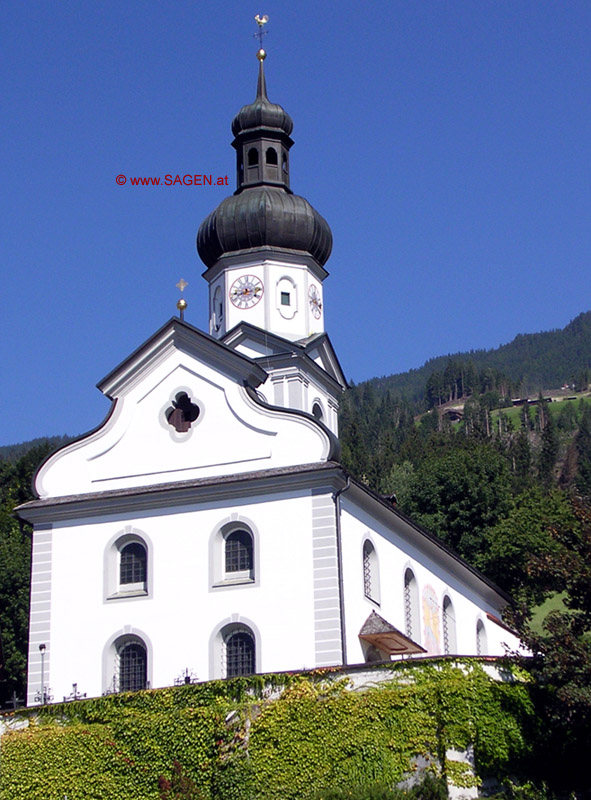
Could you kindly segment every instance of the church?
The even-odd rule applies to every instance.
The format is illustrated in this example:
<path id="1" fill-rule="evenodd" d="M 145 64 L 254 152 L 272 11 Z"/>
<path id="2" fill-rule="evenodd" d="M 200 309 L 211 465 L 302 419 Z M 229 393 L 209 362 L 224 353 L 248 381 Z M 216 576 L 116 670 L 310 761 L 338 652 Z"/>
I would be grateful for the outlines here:
<path id="1" fill-rule="evenodd" d="M 36 499 L 19 507 L 18 514 L 34 526 L 27 703 L 61 701 L 75 691 L 90 696 L 256 673 L 300 670 L 433 655 L 501 656 L 519 647 L 517 636 L 500 621 L 509 597 L 440 541 L 399 512 L 392 500 L 375 494 L 339 464 L 338 407 L 346 381 L 324 326 L 326 265 L 332 248 L 332 231 L 322 216 L 291 189 L 290 159 L 292 119 L 282 107 L 268 100 L 261 48 L 256 99 L 239 111 L 232 123 L 237 188 L 200 225 L 196 244 L 209 288 L 209 333 L 203 332 L 184 321 L 184 300 L 179 301 L 180 316 L 169 320 L 97 385 L 112 403 L 109 415 L 98 427 L 53 453 L 40 467 L 35 478 Z"/>

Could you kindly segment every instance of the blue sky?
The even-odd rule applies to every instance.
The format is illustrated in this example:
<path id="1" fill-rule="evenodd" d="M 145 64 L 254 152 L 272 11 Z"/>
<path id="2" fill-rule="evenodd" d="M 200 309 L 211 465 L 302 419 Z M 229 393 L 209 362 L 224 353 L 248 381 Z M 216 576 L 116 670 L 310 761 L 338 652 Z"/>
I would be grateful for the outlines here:
<path id="1" fill-rule="evenodd" d="M 260 6 L 242 2 L 123 0 L 115 2 L 4 0 L 2 68 L 3 99 L 0 263 L 3 277 L 1 354 L 0 445 L 61 433 L 78 434 L 97 425 L 110 407 L 94 384 L 176 312 L 177 282 L 182 275 L 189 283 L 187 321 L 207 328 L 207 292 L 195 246 L 197 226 L 233 187 L 118 187 L 114 177 L 206 173 L 235 175 L 230 122 L 240 106 L 254 99 L 257 71 L 254 13 L 269 14 L 266 71 L 270 99 L 283 105 L 293 118 L 292 189 L 306 197 L 331 224 L 335 242 L 325 289 L 327 327 L 349 380 L 358 381 L 419 366 L 429 357 L 465 349 L 495 347 L 521 333 L 561 327 L 591 306 L 591 70 L 589 54 L 591 4 L 586 0 L 395 0 L 366 3 L 267 0 Z"/>

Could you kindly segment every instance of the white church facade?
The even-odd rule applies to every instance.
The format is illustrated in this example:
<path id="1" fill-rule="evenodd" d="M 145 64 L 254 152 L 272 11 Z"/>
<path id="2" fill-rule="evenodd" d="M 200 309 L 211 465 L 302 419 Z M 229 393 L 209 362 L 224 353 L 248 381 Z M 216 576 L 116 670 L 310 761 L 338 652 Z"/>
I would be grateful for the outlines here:
<path id="1" fill-rule="evenodd" d="M 112 403 L 110 415 L 98 428 L 49 456 L 34 479 L 37 498 L 19 508 L 19 514 L 34 526 L 27 703 L 51 695 L 57 702 L 71 693 L 73 683 L 86 695 L 169 686 L 184 675 L 201 680 L 428 655 L 500 655 L 519 647 L 518 639 L 499 619 L 510 598 L 450 550 L 349 474 L 339 463 L 337 410 L 345 379 L 324 327 L 323 284 L 333 239 L 327 223 L 304 199 L 293 194 L 289 185 L 290 116 L 268 100 L 260 50 L 257 98 L 238 113 L 232 126 L 237 157 L 237 190 L 202 223 L 197 241 L 210 291 L 210 332 L 205 334 L 181 319 L 170 320 L 98 384 Z"/>

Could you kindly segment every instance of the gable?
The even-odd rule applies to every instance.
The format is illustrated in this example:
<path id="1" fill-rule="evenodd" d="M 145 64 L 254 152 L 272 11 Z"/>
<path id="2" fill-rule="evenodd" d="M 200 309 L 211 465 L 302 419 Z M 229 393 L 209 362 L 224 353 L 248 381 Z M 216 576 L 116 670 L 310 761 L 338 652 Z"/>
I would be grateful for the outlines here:
<path id="1" fill-rule="evenodd" d="M 248 378 L 250 374 L 257 386 L 264 372 L 249 360 L 199 333 L 175 324 L 161 330 L 159 339 L 154 337 L 101 382 L 100 388 L 113 398 L 114 405 L 108 418 L 97 430 L 63 448 L 49 458 L 38 471 L 35 485 L 39 497 L 51 497 L 128 488 L 274 468 L 327 460 L 333 443 L 326 430 L 309 415 L 270 406 L 259 401 Z"/>
<path id="2" fill-rule="evenodd" d="M 323 370 L 330 379 L 338 384 L 341 390 L 347 387 L 346 380 L 333 347 L 326 333 L 315 335 L 307 339 L 293 342 L 254 326 L 247 323 L 240 323 L 223 337 L 224 343 L 233 350 L 254 360 L 265 368 L 272 363 L 279 363 L 282 358 L 297 358 L 302 362 L 308 361 L 309 371 L 313 364 Z"/>

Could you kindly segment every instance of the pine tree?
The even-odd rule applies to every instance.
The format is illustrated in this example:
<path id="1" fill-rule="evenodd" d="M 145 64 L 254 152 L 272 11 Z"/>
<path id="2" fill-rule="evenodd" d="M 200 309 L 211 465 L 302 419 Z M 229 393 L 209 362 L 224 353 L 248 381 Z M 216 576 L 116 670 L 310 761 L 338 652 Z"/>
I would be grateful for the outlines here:
<path id="1" fill-rule="evenodd" d="M 591 407 L 586 405 L 576 437 L 575 442 L 577 457 L 578 474 L 576 480 L 576 485 L 579 492 L 585 496 L 591 498 Z"/>
<path id="2" fill-rule="evenodd" d="M 555 426 L 552 415 L 545 408 L 540 417 L 541 422 L 543 419 L 542 441 L 542 445 L 538 463 L 538 468 L 539 476 L 543 486 L 547 488 L 552 484 L 554 468 L 558 454 L 558 439 Z M 541 403 L 537 405 L 541 409 Z"/>

